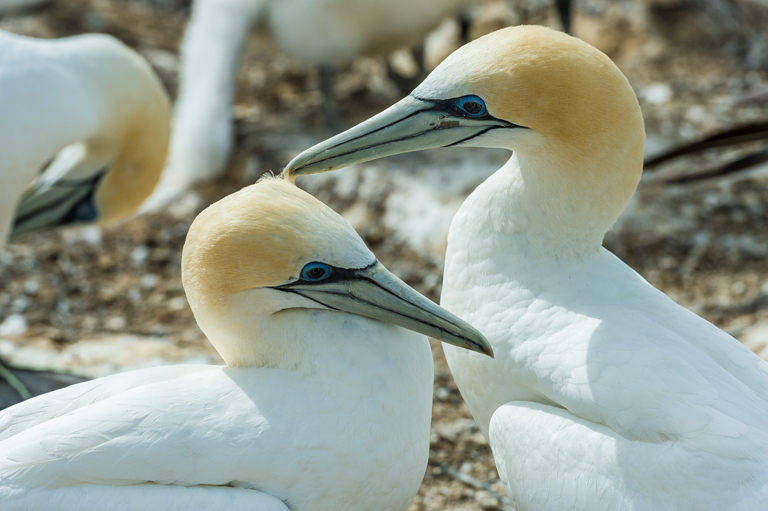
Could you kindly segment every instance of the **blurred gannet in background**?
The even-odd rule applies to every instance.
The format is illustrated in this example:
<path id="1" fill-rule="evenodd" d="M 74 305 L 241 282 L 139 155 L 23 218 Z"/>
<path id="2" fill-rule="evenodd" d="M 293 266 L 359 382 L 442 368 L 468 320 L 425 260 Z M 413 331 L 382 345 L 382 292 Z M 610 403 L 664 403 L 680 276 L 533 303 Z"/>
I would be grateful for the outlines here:
<path id="1" fill-rule="evenodd" d="M 453 220 L 448 240 L 442 305 L 479 328 L 489 339 L 497 357 L 493 360 L 445 347 L 446 357 L 458 385 L 483 433 L 489 438 L 502 481 L 517 510 L 716 509 L 768 509 L 768 365 L 733 338 L 671 300 L 601 246 L 603 237 L 632 197 L 642 171 L 644 136 L 642 113 L 628 81 L 608 57 L 582 41 L 542 27 L 518 27 L 497 31 L 456 50 L 407 98 L 373 118 L 300 154 L 286 167 L 292 176 L 320 172 L 397 153 L 454 145 L 505 148 L 515 152 L 508 162 L 469 196 Z"/>
<path id="2" fill-rule="evenodd" d="M 170 103 L 164 88 L 145 60 L 135 52 L 111 36 L 87 35 L 55 40 L 40 40 L 0 31 L 0 194 L 0 248 L 9 234 L 15 236 L 37 230 L 82 223 L 104 222 L 126 216 L 134 212 L 155 187 L 164 164 L 170 133 Z M 48 162 L 43 174 L 36 178 Z"/>
<path id="3" fill-rule="evenodd" d="M 244 189 L 212 205 L 198 216 L 190 229 L 183 252 L 182 278 L 195 318 L 228 366 L 185 365 L 138 370 L 91 381 L 31 399 L 0 412 L 0 500 L 4 511 L 53 509 L 102 510 L 186 509 L 326 511 L 406 510 L 417 491 L 427 466 L 433 383 L 431 351 L 424 334 L 490 355 L 490 347 L 478 331 L 414 291 L 380 265 L 359 236 L 340 216 L 286 180 L 270 178 Z"/>
<path id="4" fill-rule="evenodd" d="M 103 222 L 127 216 L 136 210 L 156 185 L 165 160 L 170 134 L 170 102 L 165 90 L 145 60 L 113 37 L 102 35 L 88 35 L 56 40 L 40 40 L 0 31 L 0 251 L 8 238 L 34 231 L 76 224 Z M 22 399 L 30 397 L 30 390 L 0 363 L 0 378 L 6 379 Z M 65 382 L 53 374 L 50 383 L 59 386 Z"/>
<path id="5" fill-rule="evenodd" d="M 445 18 L 458 12 L 470 0 L 195 0 L 181 49 L 180 87 L 174 115 L 174 128 L 169 161 L 160 185 L 149 202 L 150 208 L 160 207 L 192 184 L 216 178 L 223 173 L 232 145 L 232 109 L 235 80 L 243 47 L 251 28 L 260 19 L 266 23 L 279 46 L 287 53 L 311 65 L 329 67 L 365 53 L 384 53 L 409 46 L 422 39 Z"/>

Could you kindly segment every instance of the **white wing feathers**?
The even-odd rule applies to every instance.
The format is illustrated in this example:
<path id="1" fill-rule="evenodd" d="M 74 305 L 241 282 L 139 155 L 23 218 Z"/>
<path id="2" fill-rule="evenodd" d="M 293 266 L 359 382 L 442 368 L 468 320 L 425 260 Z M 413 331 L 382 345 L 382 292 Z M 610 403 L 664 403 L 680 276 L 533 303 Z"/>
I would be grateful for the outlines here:
<path id="1" fill-rule="evenodd" d="M 768 487 L 766 483 L 766 463 L 764 459 L 727 459 L 698 450 L 683 441 L 651 443 L 627 439 L 607 427 L 584 420 L 563 409 L 535 403 L 517 402 L 502 406 L 495 412 L 490 424 L 490 440 L 500 477 L 515 507 L 519 509 L 604 511 L 637 510 L 685 510 L 720 509 L 727 503 L 727 509 L 735 511 L 765 509 L 768 505 Z"/>
<path id="2" fill-rule="evenodd" d="M 83 407 L 112 397 L 123 392 L 145 385 L 174 378 L 199 371 L 202 366 L 190 365 L 180 365 L 143 369 L 114 375 L 75 385 L 25 401 L 0 412 L 0 442 L 33 426 L 71 412 Z"/>
<path id="3" fill-rule="evenodd" d="M 604 255 L 586 273 L 571 281 L 562 294 L 536 299 L 529 305 L 527 314 L 540 317 L 542 307 L 553 308 L 553 317 L 569 315 L 569 325 L 542 326 L 540 336 L 529 338 L 519 347 L 537 356 L 514 359 L 516 372 L 535 384 L 536 389 L 552 403 L 558 404 L 576 416 L 607 426 L 628 439 L 656 442 L 685 439 L 689 443 L 705 437 L 700 447 L 727 456 L 748 456 L 756 449 L 768 456 L 768 365 L 730 336 L 672 301 L 605 250 Z"/>
<path id="4" fill-rule="evenodd" d="M 269 473 L 281 470 L 273 450 L 280 450 L 280 442 L 273 439 L 265 441 L 260 436 L 271 428 L 259 408 L 276 406 L 271 402 L 280 399 L 280 394 L 268 385 L 264 385 L 265 394 L 275 396 L 258 405 L 238 386 L 238 380 L 221 368 L 208 366 L 186 366 L 182 369 L 168 368 L 132 372 L 100 380 L 98 388 L 87 383 L 37 398 L 26 405 L 28 414 L 13 409 L 17 420 L 23 420 L 26 428 L 11 427 L 15 432 L 0 443 L 0 486 L 47 487 L 51 488 L 88 483 L 107 485 L 127 485 L 147 482 L 184 485 L 229 485 L 244 475 L 253 481 L 270 481 Z M 34 401 L 43 406 L 40 413 L 31 412 Z M 160 371 L 165 373 L 166 379 L 151 381 Z M 272 378 L 273 382 L 281 383 L 279 378 Z"/>

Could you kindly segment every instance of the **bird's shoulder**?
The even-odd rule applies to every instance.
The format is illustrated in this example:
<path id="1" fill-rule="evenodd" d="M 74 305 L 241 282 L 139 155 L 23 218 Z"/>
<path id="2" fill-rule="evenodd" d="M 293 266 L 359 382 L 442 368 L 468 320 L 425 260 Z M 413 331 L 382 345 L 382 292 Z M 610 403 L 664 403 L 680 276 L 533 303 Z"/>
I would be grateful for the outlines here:
<path id="1" fill-rule="evenodd" d="M 35 403 L 31 401 L 24 411 L 9 409 L 6 429 L 15 432 L 0 443 L 0 481 L 28 487 L 66 486 L 85 483 L 119 485 L 152 482 L 187 485 L 226 485 L 233 481 L 243 482 L 271 480 L 290 474 L 292 460 L 284 454 L 298 448 L 321 456 L 333 451 L 342 440 L 338 435 L 321 435 L 322 431 L 335 432 L 344 426 L 328 401 L 333 399 L 312 388 L 312 383 L 285 371 L 274 369 L 225 368 L 212 366 L 178 366 L 127 373 L 120 378 L 98 380 L 53 393 L 38 402 L 44 412 L 35 412 Z"/>
<path id="2" fill-rule="evenodd" d="M 37 396 L 0 411 L 0 442 L 38 424 L 54 419 L 59 416 L 74 412 L 83 407 L 109 399 L 122 393 L 144 386 L 173 379 L 184 375 L 196 373 L 207 366 L 184 365 L 148 368 L 120 373 L 88 381 Z"/>
<path id="3" fill-rule="evenodd" d="M 750 437 L 765 449 L 768 442 L 768 365 L 731 336 L 673 301 L 612 255 L 605 252 L 600 265 L 595 267 L 579 290 L 580 302 L 570 304 L 569 309 L 577 315 L 558 339 L 564 346 L 563 359 L 567 368 L 551 388 L 561 395 L 562 403 L 576 415 L 601 422 L 631 438 L 655 441 L 670 439 L 689 439 L 712 435 L 727 437 L 736 440 Z"/>
<path id="4" fill-rule="evenodd" d="M 646 442 L 629 439 L 610 428 L 581 418 L 564 409 L 536 402 L 510 402 L 498 408 L 491 419 L 489 438 L 500 477 L 509 496 L 517 506 L 527 509 L 556 507 L 566 509 L 711 509 L 722 508 L 743 510 L 764 508 L 768 494 L 761 474 L 765 471 L 768 461 L 764 456 L 740 453 L 717 453 L 681 442 Z"/>
<path id="5" fill-rule="evenodd" d="M 731 336 L 676 303 L 606 250 L 597 260 L 576 269 L 544 276 L 541 291 L 534 292 L 513 288 L 499 299 L 477 323 L 492 342 L 506 371 L 540 394 L 543 402 L 556 403 L 582 418 L 606 425 L 629 438 L 651 441 L 718 435 L 736 438 L 751 437 L 757 443 L 768 442 L 768 365 Z"/>

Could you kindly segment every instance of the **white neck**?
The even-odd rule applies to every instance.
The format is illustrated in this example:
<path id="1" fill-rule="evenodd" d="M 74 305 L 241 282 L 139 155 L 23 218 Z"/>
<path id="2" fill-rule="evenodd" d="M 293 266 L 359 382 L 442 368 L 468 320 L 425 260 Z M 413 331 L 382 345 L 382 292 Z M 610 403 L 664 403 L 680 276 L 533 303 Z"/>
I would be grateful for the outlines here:
<path id="1" fill-rule="evenodd" d="M 268 292 L 279 300 L 282 290 L 248 290 L 228 297 L 216 306 L 201 304 L 193 308 L 198 323 L 227 364 L 234 367 L 275 368 L 307 375 L 326 374 L 329 378 L 344 379 L 343 373 L 354 367 L 366 368 L 367 375 L 361 375 L 368 380 L 406 371 L 422 366 L 431 356 L 426 337 L 399 327 L 351 314 L 318 309 L 292 308 L 275 312 L 258 308 L 262 302 L 248 299 L 243 294 Z"/>
<path id="2" fill-rule="evenodd" d="M 570 268 L 598 255 L 603 233 L 573 217 L 573 207 L 565 202 L 553 203 L 558 184 L 537 179 L 531 168 L 520 168 L 528 162 L 513 155 L 509 161 L 470 195 L 454 218 L 449 233 L 441 305 L 477 327 L 489 339 L 497 358 L 488 360 L 444 346 L 446 358 L 459 388 L 482 432 L 487 436 L 492 415 L 498 406 L 509 401 L 524 400 L 541 402 L 542 397 L 522 381 L 510 386 L 507 379 L 510 368 L 516 368 L 513 347 L 526 340 L 525 324 L 516 330 L 515 321 L 525 316 L 526 309 Z M 482 385 L 475 385 L 478 373 L 484 375 Z M 502 312 L 503 321 L 494 315 Z"/>
<path id="3" fill-rule="evenodd" d="M 566 194 L 558 193 L 569 183 L 557 183 L 548 178 L 552 173 L 539 171 L 534 162 L 521 160 L 514 154 L 507 163 L 473 192 L 462 206 L 453 221 L 449 232 L 446 274 L 462 269 L 451 265 L 465 266 L 474 262 L 493 265 L 495 274 L 525 276 L 532 267 L 563 265 L 597 256 L 605 230 L 604 223 L 587 221 L 579 214 L 585 206 L 578 203 L 568 203 Z M 458 261 L 455 256 L 461 254 Z"/>

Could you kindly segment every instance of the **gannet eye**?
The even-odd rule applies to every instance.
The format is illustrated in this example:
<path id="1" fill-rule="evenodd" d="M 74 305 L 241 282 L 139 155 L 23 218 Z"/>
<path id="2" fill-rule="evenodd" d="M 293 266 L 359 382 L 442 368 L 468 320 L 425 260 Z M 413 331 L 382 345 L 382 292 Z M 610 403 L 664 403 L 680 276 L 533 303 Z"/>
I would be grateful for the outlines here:
<path id="1" fill-rule="evenodd" d="M 473 95 L 469 95 L 457 99 L 456 102 L 458 108 L 471 117 L 479 117 L 485 115 L 487 111 L 484 101 L 480 97 Z"/>
<path id="2" fill-rule="evenodd" d="M 332 272 L 331 268 L 327 264 L 316 262 L 310 262 L 301 270 L 301 278 L 305 280 L 305 281 L 314 282 L 322 281 L 330 276 Z"/>

